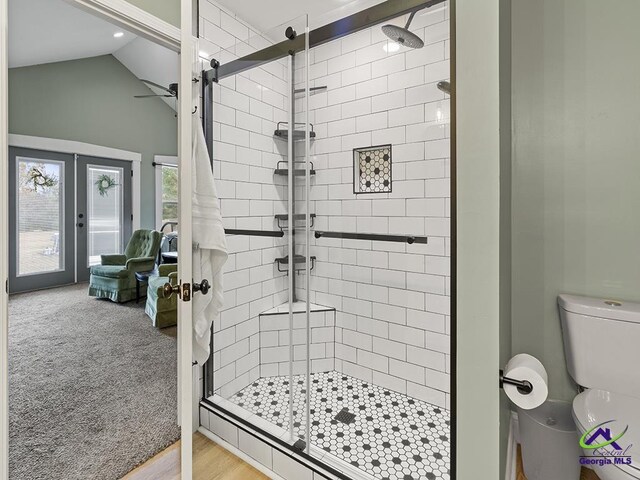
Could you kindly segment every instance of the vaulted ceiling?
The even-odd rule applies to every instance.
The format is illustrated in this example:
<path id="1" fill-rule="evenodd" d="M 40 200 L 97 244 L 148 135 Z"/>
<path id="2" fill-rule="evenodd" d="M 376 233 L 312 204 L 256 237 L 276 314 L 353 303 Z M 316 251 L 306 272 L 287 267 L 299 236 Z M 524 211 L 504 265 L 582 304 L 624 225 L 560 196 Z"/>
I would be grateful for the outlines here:
<path id="1" fill-rule="evenodd" d="M 147 79 L 166 86 L 178 80 L 178 57 L 176 53 L 114 25 L 75 7 L 62 0 L 9 0 L 9 67 L 13 68 L 87 58 L 108 54 L 112 54 L 127 68 L 140 79 Z M 175 109 L 175 100 L 163 98 L 171 107 Z M 150 87 L 154 93 L 166 93 L 154 87 Z"/>
<path id="2" fill-rule="evenodd" d="M 91 57 L 113 53 L 135 39 L 135 35 L 81 10 L 61 0 L 9 0 L 9 64 L 10 68 Z M 122 32 L 122 37 L 114 37 L 115 32 Z"/>

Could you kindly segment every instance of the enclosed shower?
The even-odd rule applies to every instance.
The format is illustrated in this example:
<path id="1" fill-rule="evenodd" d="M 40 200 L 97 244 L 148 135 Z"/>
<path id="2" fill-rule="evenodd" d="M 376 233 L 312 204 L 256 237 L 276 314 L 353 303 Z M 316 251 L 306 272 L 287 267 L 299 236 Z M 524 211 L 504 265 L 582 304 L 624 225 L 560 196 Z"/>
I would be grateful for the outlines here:
<path id="1" fill-rule="evenodd" d="M 446 1 L 386 2 L 317 28 L 309 28 L 307 16 L 262 33 L 212 4 L 201 10 L 201 43 L 215 50 L 203 76 L 203 120 L 226 228 L 242 234 L 228 237 L 229 257 L 224 275 L 225 309 L 213 326 L 211 359 L 204 369 L 200 424 L 221 439 L 277 473 L 276 453 L 310 468 L 318 478 L 450 479 L 451 438 L 450 359 L 450 214 L 449 15 Z M 259 440 L 274 450 L 270 457 L 254 444 Z"/>

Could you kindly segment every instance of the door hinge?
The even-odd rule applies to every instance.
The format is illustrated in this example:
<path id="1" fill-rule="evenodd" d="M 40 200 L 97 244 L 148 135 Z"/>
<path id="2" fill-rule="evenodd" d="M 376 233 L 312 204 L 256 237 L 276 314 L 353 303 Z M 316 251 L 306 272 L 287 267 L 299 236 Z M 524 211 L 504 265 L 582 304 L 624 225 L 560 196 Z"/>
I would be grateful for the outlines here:
<path id="1" fill-rule="evenodd" d="M 133 170 L 130 171 L 131 177 L 135 176 L 134 175 L 134 174 Z"/>
<path id="2" fill-rule="evenodd" d="M 133 221 L 134 217 L 132 213 L 131 216 L 131 221 Z"/>
<path id="3" fill-rule="evenodd" d="M 191 301 L 191 284 L 189 283 L 183 283 L 181 289 L 181 297 L 182 301 L 187 302 Z"/>

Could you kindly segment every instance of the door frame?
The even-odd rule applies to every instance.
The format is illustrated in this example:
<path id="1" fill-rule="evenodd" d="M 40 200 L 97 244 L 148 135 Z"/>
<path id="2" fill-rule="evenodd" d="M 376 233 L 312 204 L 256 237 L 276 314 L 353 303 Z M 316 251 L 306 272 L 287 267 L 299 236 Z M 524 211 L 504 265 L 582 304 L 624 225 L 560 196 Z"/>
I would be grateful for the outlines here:
<path id="1" fill-rule="evenodd" d="M 501 94 L 501 70 L 510 68 L 509 64 L 500 58 L 500 42 L 511 42 L 500 27 L 503 22 L 508 21 L 500 7 L 509 0 L 452 0 L 453 32 L 452 50 L 454 91 L 452 108 L 456 130 L 452 134 L 452 211 L 452 256 L 453 260 L 452 283 L 452 319 L 455 336 L 455 427 L 454 479 L 463 480 L 478 478 L 478 472 L 482 472 L 482 478 L 499 479 L 501 469 L 501 423 L 499 377 L 501 345 L 501 327 L 510 321 L 508 309 L 503 307 L 509 300 L 508 272 L 510 268 L 509 259 L 502 256 L 509 247 L 508 198 L 501 189 L 509 186 L 507 148 L 501 151 L 501 140 L 507 141 L 509 126 L 505 116 L 506 100 Z"/>
<path id="2" fill-rule="evenodd" d="M 176 27 L 133 5 L 125 0 L 64 0 L 71 4 L 103 18 L 136 34 L 181 54 L 180 71 L 180 88 L 181 98 L 189 98 L 188 102 L 180 101 L 179 139 L 179 158 L 191 158 L 191 93 L 193 89 L 191 81 L 194 70 L 192 59 L 195 50 L 192 40 L 192 0 L 181 0 L 181 27 Z M 8 405 L 8 295 L 6 289 L 6 282 L 8 278 L 8 235 L 0 235 L 0 282 L 4 283 L 5 287 L 0 286 L 0 480 L 8 480 L 8 430 L 9 426 Z M 0 178 L 8 178 L 8 150 L 9 136 L 8 113 L 8 0 L 0 0 L 0 146 Z M 190 303 L 180 302 L 188 306 L 189 322 L 183 322 L 180 331 L 182 347 L 177 370 L 188 375 L 182 375 L 184 385 L 178 384 L 183 404 L 190 405 L 193 397 L 192 384 Z M 193 421 L 192 412 L 183 409 L 181 416 L 182 437 L 181 448 L 182 480 L 192 480 L 192 441 Z M 9 209 L 8 182 L 0 182 L 0 228 L 8 231 Z M 181 186 L 188 186 L 188 191 L 181 192 L 181 201 L 184 206 L 183 214 L 189 213 L 188 221 L 190 225 L 191 179 L 191 162 L 181 162 L 186 165 Z M 180 277 L 191 279 L 191 262 L 182 262 Z M 185 258 L 191 255 L 189 242 L 189 250 Z"/>
<path id="3" fill-rule="evenodd" d="M 199 124 L 198 104 L 199 100 L 199 90 L 194 80 L 199 78 L 200 74 L 198 52 L 198 39 L 193 36 L 193 0 L 181 0 L 180 31 L 181 36 L 178 119 L 178 181 L 179 185 L 178 206 L 178 218 L 180 233 L 180 239 L 178 243 L 178 283 L 181 287 L 189 284 L 189 291 L 194 280 L 192 276 L 193 239 L 192 230 L 192 186 L 193 123 Z M 198 425 L 197 373 L 199 366 L 193 364 L 193 332 L 192 303 L 189 298 L 185 299 L 178 298 L 178 396 L 179 424 L 181 428 L 181 480 L 192 480 L 193 460 L 193 435 Z"/>
<path id="4" fill-rule="evenodd" d="M 9 235 L 0 235 L 0 289 L 0 480 L 8 480 L 8 443 L 9 439 L 8 388 L 8 296 L 7 287 L 8 283 Z M 8 38 L 8 0 L 0 0 L 0 179 L 8 179 L 8 50 L 7 46 Z M 8 233 L 9 221 L 9 185 L 7 181 L 0 181 L 0 228 Z"/>

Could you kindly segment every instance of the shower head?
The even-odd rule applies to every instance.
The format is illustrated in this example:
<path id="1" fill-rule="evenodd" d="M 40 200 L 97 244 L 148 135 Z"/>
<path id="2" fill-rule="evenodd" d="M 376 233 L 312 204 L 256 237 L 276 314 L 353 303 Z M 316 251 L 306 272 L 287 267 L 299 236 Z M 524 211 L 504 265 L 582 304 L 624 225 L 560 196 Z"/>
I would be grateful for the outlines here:
<path id="1" fill-rule="evenodd" d="M 422 48 L 424 44 L 423 40 L 413 33 L 408 30 L 409 27 L 416 13 L 414 10 L 411 14 L 404 28 L 394 25 L 388 24 L 383 26 L 382 29 L 383 33 L 393 41 L 401 45 L 411 48 Z"/>
<path id="2" fill-rule="evenodd" d="M 437 83 L 437 88 L 443 92 L 450 95 L 451 93 L 451 87 L 449 82 L 445 81 L 441 81 Z"/>

